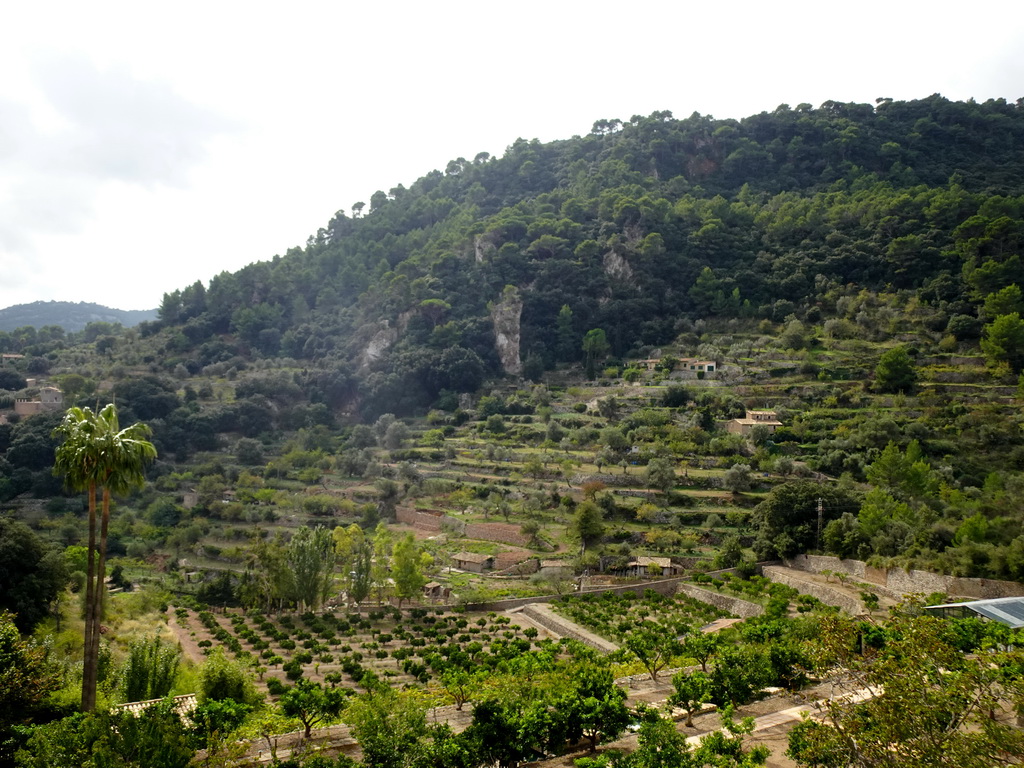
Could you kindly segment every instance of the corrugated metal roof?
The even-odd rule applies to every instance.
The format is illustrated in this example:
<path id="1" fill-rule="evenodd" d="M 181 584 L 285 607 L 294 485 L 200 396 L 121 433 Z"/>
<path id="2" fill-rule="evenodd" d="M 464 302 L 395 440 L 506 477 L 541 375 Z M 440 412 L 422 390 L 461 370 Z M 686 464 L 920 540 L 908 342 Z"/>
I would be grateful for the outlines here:
<path id="1" fill-rule="evenodd" d="M 1010 597 L 926 606 L 926 610 L 938 613 L 942 612 L 946 609 L 959 608 L 966 609 L 982 616 L 1006 625 L 1015 629 L 1024 627 L 1024 597 Z"/>

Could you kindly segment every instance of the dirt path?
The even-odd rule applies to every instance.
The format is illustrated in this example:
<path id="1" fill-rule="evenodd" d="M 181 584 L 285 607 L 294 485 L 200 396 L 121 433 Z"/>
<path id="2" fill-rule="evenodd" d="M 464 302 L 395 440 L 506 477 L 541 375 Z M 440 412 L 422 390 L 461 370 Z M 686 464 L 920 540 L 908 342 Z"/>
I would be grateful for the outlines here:
<path id="1" fill-rule="evenodd" d="M 180 625 L 174 612 L 169 610 L 167 627 L 173 632 L 186 658 L 198 665 L 204 662 L 206 657 L 202 650 L 198 644 L 198 638 L 192 636 L 190 630 Z"/>

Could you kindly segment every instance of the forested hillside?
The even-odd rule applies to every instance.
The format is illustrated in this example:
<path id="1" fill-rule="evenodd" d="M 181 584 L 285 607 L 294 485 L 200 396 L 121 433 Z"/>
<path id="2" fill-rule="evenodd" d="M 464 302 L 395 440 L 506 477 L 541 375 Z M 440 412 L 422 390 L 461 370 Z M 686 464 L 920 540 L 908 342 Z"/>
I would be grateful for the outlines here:
<path id="1" fill-rule="evenodd" d="M 754 317 L 780 321 L 794 313 L 806 320 L 832 314 L 847 288 L 913 290 L 965 334 L 984 296 L 1024 278 L 1019 258 L 1022 231 L 1024 110 L 1007 102 L 959 103 L 935 96 L 920 101 L 786 106 L 736 122 L 695 115 L 679 121 L 666 112 L 628 120 L 597 120 L 590 135 L 545 144 L 518 139 L 501 158 L 456 159 L 410 186 L 378 191 L 335 217 L 300 249 L 165 295 L 154 329 L 174 329 L 167 350 L 187 364 L 205 366 L 235 354 L 222 335 L 231 334 L 255 357 L 281 356 L 337 366 L 331 404 L 353 404 L 366 415 L 412 412 L 431 403 L 442 389 L 468 391 L 503 368 L 493 333 L 494 306 L 522 314 L 518 354 L 530 377 L 555 364 L 580 359 L 580 340 L 589 329 L 603 328 L 613 355 L 637 354 L 641 347 L 671 342 L 685 318 Z M 504 368 L 516 371 L 516 355 L 508 351 Z"/>

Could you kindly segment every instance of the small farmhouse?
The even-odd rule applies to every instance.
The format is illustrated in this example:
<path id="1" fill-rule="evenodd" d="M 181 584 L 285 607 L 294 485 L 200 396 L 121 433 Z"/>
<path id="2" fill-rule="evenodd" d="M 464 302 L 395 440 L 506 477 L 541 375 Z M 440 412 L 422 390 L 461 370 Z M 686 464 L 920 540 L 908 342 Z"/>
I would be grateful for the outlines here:
<path id="1" fill-rule="evenodd" d="M 697 373 L 713 373 L 717 368 L 717 362 L 686 357 L 677 360 L 672 369 Z M 665 365 L 662 358 L 650 358 L 630 361 L 630 364 L 638 368 L 642 368 L 651 371 L 655 370 Z"/>
<path id="2" fill-rule="evenodd" d="M 661 358 L 649 358 L 647 359 L 642 359 L 633 361 L 629 361 L 631 365 L 637 368 L 642 368 L 651 371 L 655 370 L 661 363 Z"/>
<path id="3" fill-rule="evenodd" d="M 431 602 L 435 603 L 439 601 L 443 601 L 447 603 L 451 593 L 451 589 L 436 581 L 432 581 L 424 585 L 423 590 L 423 598 Z"/>
<path id="4" fill-rule="evenodd" d="M 489 555 L 474 553 L 461 552 L 453 555 L 453 566 L 457 569 L 479 573 L 484 571 L 493 569 L 494 565 L 494 557 Z"/>
<path id="5" fill-rule="evenodd" d="M 717 366 L 716 361 L 701 360 L 693 358 L 683 358 L 680 362 L 680 367 L 686 370 L 699 373 L 711 373 L 715 371 Z"/>
<path id="6" fill-rule="evenodd" d="M 673 564 L 669 557 L 654 557 L 640 556 L 628 563 L 626 570 L 627 575 L 637 578 L 668 577 L 678 575 L 683 570 L 680 566 Z"/>
<path id="7" fill-rule="evenodd" d="M 764 426 L 771 432 L 784 425 L 778 419 L 775 410 L 747 410 L 744 418 L 730 420 L 727 425 L 727 432 L 748 436 L 755 426 Z"/>

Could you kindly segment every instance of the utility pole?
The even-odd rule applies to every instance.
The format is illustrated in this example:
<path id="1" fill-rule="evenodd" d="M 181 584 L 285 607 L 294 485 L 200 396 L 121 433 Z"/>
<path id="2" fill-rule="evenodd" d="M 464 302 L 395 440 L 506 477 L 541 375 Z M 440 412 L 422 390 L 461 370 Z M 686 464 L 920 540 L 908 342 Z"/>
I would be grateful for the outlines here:
<path id="1" fill-rule="evenodd" d="M 816 543 L 815 547 L 816 551 L 821 551 L 820 544 L 822 530 L 823 514 L 823 501 L 821 497 L 818 497 L 817 502 L 817 524 Z"/>

